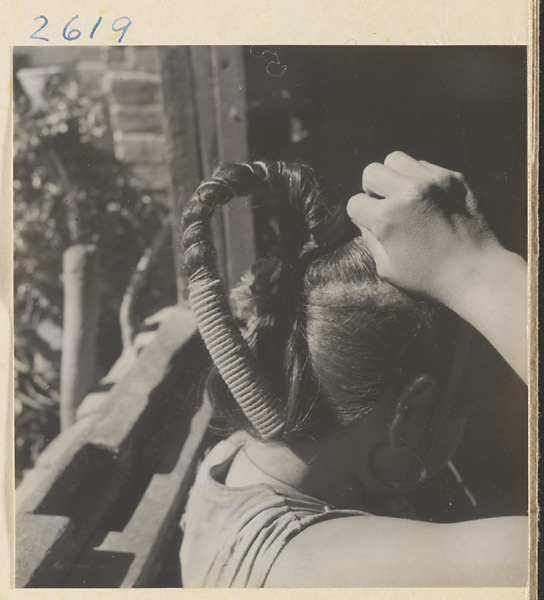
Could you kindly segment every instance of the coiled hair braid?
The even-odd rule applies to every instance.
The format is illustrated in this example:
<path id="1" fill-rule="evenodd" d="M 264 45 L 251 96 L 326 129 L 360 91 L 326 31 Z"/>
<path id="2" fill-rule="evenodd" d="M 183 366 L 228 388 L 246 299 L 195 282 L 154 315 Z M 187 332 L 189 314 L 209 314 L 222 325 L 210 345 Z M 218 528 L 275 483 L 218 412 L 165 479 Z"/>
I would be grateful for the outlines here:
<path id="1" fill-rule="evenodd" d="M 235 197 L 246 196 L 252 193 L 264 193 L 274 208 L 281 232 L 279 253 L 282 264 L 279 287 L 289 293 L 278 294 L 279 305 L 276 309 L 276 315 L 286 327 L 278 323 L 278 328 L 290 332 L 285 342 L 289 347 L 302 345 L 301 319 L 297 319 L 301 304 L 302 283 L 300 257 L 302 249 L 309 241 L 324 249 L 333 248 L 343 243 L 352 233 L 352 227 L 344 210 L 339 207 L 335 209 L 321 195 L 313 172 L 308 166 L 279 162 L 256 162 L 247 164 L 224 165 L 218 168 L 211 177 L 201 184 L 185 209 L 182 221 L 185 270 L 188 278 L 189 297 L 203 339 L 215 365 L 233 396 L 259 435 L 265 439 L 276 437 L 284 429 L 286 401 L 275 390 L 242 334 L 232 314 L 226 296 L 224 284 L 217 272 L 215 252 L 211 237 L 210 220 L 215 208 L 228 202 Z M 301 381 L 301 370 L 286 364 L 289 372 L 287 378 L 294 383 Z"/>

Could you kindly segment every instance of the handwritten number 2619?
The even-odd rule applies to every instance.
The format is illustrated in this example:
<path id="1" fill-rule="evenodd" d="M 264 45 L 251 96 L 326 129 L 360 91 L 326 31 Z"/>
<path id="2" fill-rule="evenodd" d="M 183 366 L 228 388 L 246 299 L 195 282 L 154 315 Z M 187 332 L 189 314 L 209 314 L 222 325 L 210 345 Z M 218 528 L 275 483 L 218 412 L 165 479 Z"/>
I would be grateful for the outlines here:
<path id="1" fill-rule="evenodd" d="M 79 15 L 76 15 L 67 22 L 62 31 L 62 37 L 68 41 L 74 41 L 81 37 L 82 31 L 72 26 L 75 20 L 79 18 Z M 112 23 L 111 27 L 114 32 L 122 32 L 117 43 L 121 43 L 128 29 L 132 23 L 131 19 L 128 17 L 119 17 Z M 30 35 L 30 38 L 48 42 L 49 38 L 37 35 L 40 32 L 48 25 L 49 21 L 47 17 L 42 14 L 34 19 L 36 21 L 41 20 L 43 21 L 41 25 L 35 32 Z M 102 21 L 102 17 L 99 17 L 91 30 L 89 37 L 93 39 L 95 33 Z"/>

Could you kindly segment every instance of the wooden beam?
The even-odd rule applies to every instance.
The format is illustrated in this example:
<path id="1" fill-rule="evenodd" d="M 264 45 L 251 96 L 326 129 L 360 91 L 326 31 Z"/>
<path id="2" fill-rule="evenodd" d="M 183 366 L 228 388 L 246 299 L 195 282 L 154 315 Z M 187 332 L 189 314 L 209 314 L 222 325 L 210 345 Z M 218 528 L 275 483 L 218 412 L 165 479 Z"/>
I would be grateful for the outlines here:
<path id="1" fill-rule="evenodd" d="M 191 50 L 192 61 L 194 72 L 196 106 L 197 110 L 198 129 L 203 177 L 209 177 L 218 163 L 218 149 L 216 111 L 210 46 L 193 46 Z M 211 224 L 212 234 L 217 257 L 217 268 L 222 279 L 228 284 L 227 269 L 228 260 L 225 237 L 223 207 L 214 212 Z"/>
<path id="2" fill-rule="evenodd" d="M 172 210 L 181 213 L 184 203 L 188 200 L 202 178 L 210 175 L 220 162 L 242 162 L 248 160 L 246 88 L 242 47 L 235 46 L 217 47 L 213 46 L 197 46 L 189 48 L 160 48 L 165 106 L 168 122 L 167 130 L 170 144 L 174 195 L 177 200 Z M 251 265 L 255 257 L 255 243 L 253 214 L 250 199 L 239 199 L 217 211 L 212 221 L 212 232 L 217 253 L 217 266 L 229 289 L 236 284 L 245 270 Z M 181 270 L 177 278 L 182 281 L 177 287 L 185 294 Z M 179 223 L 179 215 L 174 212 L 174 220 Z"/>
<path id="3" fill-rule="evenodd" d="M 194 92 L 194 81 L 191 62 L 190 50 L 189 46 L 170 47 L 164 46 L 159 48 L 164 102 L 166 118 L 166 133 L 171 176 L 171 192 L 172 200 L 174 252 L 178 300 L 181 305 L 187 305 L 186 285 L 182 265 L 181 230 L 181 215 L 184 207 L 202 180 L 202 174 L 196 118 L 196 112 Z"/>
<path id="4" fill-rule="evenodd" d="M 223 162 L 246 162 L 249 157 L 247 134 L 247 111 L 245 70 L 243 58 L 243 46 L 212 46 L 211 57 L 215 100 L 218 153 L 218 161 Z M 223 209 L 225 251 L 228 257 L 227 266 L 227 280 L 230 287 L 236 284 L 242 275 L 254 261 L 256 250 L 253 213 L 250 200 L 247 198 L 230 203 Z"/>

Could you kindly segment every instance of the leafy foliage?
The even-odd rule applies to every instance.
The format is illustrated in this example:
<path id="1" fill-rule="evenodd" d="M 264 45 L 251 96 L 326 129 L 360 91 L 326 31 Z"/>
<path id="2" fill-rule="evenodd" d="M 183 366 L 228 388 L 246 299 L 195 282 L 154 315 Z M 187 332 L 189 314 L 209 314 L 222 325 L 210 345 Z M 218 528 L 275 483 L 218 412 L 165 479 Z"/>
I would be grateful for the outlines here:
<path id="1" fill-rule="evenodd" d="M 72 243 L 95 243 L 101 254 L 103 294 L 103 315 L 111 315 L 109 324 L 103 317 L 99 340 L 98 358 L 109 355 L 110 360 L 102 363 L 102 371 L 107 370 L 120 343 L 113 323 L 131 271 L 163 218 L 164 208 L 157 206 L 149 196 L 138 196 L 127 184 L 122 165 L 112 156 L 107 104 L 100 89 L 84 92 L 74 71 L 49 76 L 42 93 L 44 103 L 34 109 L 15 77 L 14 144 L 14 266 L 16 478 L 18 482 L 26 469 L 30 468 L 47 443 L 58 433 L 59 423 L 58 415 L 63 298 L 62 275 L 62 258 L 64 250 Z"/>

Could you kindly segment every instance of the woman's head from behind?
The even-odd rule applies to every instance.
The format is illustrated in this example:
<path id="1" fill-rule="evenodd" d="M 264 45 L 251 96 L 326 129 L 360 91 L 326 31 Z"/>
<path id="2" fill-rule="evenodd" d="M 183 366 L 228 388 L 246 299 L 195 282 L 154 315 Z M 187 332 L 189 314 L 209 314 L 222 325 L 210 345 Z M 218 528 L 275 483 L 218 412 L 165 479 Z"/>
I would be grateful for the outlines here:
<path id="1" fill-rule="evenodd" d="M 361 236 L 328 255 L 318 259 L 309 266 L 305 275 L 304 311 L 306 336 L 313 375 L 336 424 L 346 425 L 368 413 L 390 388 L 406 384 L 418 374 L 435 372 L 435 340 L 432 309 L 427 303 L 410 296 L 377 277 L 373 260 L 364 246 Z"/>
<path id="2" fill-rule="evenodd" d="M 455 447 L 461 427 L 448 427 L 448 402 L 440 402 L 448 394 L 443 356 L 439 349 L 436 308 L 381 280 L 361 237 L 356 237 L 343 207 L 333 207 L 321 194 L 311 170 L 301 165 L 259 164 L 216 173 L 216 180 L 236 189 L 244 178 L 244 168 L 250 169 L 254 188 L 246 191 L 261 193 L 261 200 L 272 203 L 279 225 L 278 249 L 274 256 L 259 260 L 232 293 L 234 307 L 247 339 L 274 391 L 282 400 L 282 428 L 276 438 L 287 443 L 297 443 L 306 439 L 318 440 L 352 431 L 361 442 L 360 452 L 375 463 L 372 467 L 378 479 L 391 480 L 397 477 L 417 480 L 424 470 L 434 470 L 448 460 Z M 233 429 L 241 427 L 256 432 L 216 371 L 209 379 L 209 391 L 218 414 L 226 416 Z M 437 456 L 436 445 L 439 430 L 453 429 L 441 437 L 448 440 Z M 397 462 L 404 474 L 395 474 Z M 261 179 L 267 181 L 265 186 L 256 185 Z"/>

